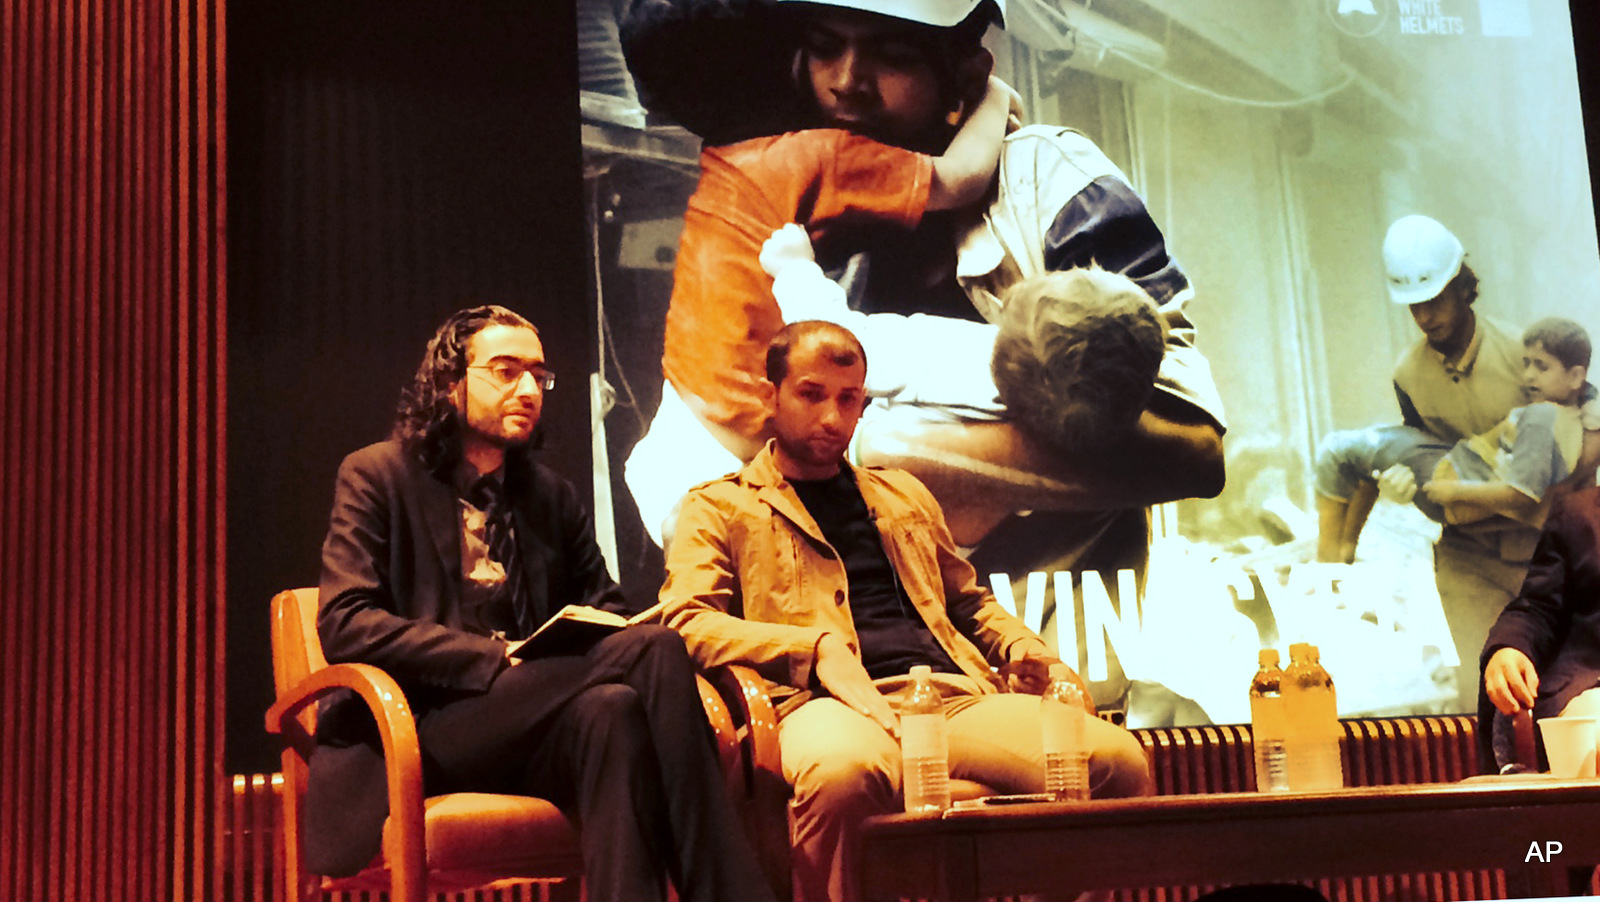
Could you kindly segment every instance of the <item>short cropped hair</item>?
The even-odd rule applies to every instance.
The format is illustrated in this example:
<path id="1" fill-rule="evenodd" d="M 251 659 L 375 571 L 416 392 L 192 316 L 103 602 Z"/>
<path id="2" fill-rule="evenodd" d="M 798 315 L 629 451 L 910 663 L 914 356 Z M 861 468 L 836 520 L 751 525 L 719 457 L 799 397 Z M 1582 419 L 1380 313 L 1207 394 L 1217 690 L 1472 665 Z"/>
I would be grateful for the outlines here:
<path id="1" fill-rule="evenodd" d="M 1017 426 L 1040 441 L 1063 451 L 1081 453 L 1107 449 L 1131 432 L 1150 400 L 1165 349 L 1167 329 L 1152 298 L 1128 277 L 1092 266 L 1040 275 L 1020 282 L 1008 292 L 993 353 L 992 372 L 999 396 Z"/>
<path id="2" fill-rule="evenodd" d="M 1463 261 L 1458 272 L 1446 286 L 1455 285 L 1459 288 L 1462 299 L 1467 306 L 1472 306 L 1479 296 L 1479 279 L 1469 265 Z"/>
<path id="3" fill-rule="evenodd" d="M 829 361 L 840 367 L 852 366 L 859 361 L 865 369 L 866 353 L 858 338 L 847 329 L 832 322 L 817 320 L 806 320 L 788 324 L 777 333 L 769 344 L 766 355 L 766 378 L 775 386 L 779 386 L 789 373 L 789 357 L 792 350 L 804 341 L 814 337 L 817 341 L 825 343 Z"/>
<path id="4" fill-rule="evenodd" d="M 1560 317 L 1550 317 L 1540 320 L 1529 327 L 1523 335 L 1523 343 L 1525 347 L 1539 346 L 1569 369 L 1575 366 L 1589 367 L 1592 351 L 1591 341 L 1585 329 L 1577 323 Z"/>
<path id="5" fill-rule="evenodd" d="M 507 308 L 493 304 L 461 309 L 446 319 L 429 341 L 413 380 L 402 392 L 392 436 L 418 457 L 429 470 L 436 473 L 446 472 L 459 461 L 461 454 L 460 440 L 461 418 L 451 397 L 452 388 L 466 375 L 469 344 L 472 336 L 488 326 L 498 324 L 537 330 L 526 318 Z"/>

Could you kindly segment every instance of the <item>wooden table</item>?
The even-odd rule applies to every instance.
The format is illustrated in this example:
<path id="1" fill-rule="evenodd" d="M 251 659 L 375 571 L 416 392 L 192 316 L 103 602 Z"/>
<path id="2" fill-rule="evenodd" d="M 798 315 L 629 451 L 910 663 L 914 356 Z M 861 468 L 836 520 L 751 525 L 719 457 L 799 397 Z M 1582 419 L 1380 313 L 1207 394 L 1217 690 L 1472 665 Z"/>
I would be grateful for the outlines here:
<path id="1" fill-rule="evenodd" d="M 859 875 L 863 898 L 874 900 L 908 897 L 963 902 L 992 896 L 1154 886 L 1223 885 L 1351 876 L 1504 869 L 1517 896 L 1577 894 L 1600 857 L 1600 781 L 1541 780 L 1374 787 L 1315 793 L 1186 795 L 1071 803 L 1042 803 L 958 809 L 939 815 L 893 815 L 870 818 L 863 828 Z M 1532 843 L 1559 842 L 1563 849 L 1547 863 L 1527 859 Z"/>

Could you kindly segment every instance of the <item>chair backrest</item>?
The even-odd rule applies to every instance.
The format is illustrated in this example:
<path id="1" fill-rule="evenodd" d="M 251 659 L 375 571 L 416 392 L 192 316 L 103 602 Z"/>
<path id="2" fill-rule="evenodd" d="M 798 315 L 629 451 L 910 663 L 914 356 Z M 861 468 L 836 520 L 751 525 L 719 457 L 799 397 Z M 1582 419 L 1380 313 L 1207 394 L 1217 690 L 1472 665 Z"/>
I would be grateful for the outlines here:
<path id="1" fill-rule="evenodd" d="M 282 591 L 271 600 L 271 637 L 275 690 L 280 696 L 315 672 L 327 666 L 316 628 L 318 589 L 312 587 Z M 309 731 L 312 726 L 312 712 L 308 710 L 300 716 Z"/>

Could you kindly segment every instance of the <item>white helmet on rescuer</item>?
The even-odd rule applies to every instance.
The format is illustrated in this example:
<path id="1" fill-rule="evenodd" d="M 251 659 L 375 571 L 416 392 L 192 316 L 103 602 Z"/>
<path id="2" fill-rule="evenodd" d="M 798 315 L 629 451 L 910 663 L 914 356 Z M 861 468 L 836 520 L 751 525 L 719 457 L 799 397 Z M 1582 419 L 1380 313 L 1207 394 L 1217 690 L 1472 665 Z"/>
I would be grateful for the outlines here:
<path id="1" fill-rule="evenodd" d="M 1460 271 L 1464 258 L 1464 249 L 1459 239 L 1438 221 L 1423 215 L 1408 215 L 1397 220 L 1390 226 L 1383 244 L 1383 253 L 1390 296 L 1394 303 L 1409 305 L 1426 302 L 1435 298 Z"/>
<path id="2" fill-rule="evenodd" d="M 804 2 L 827 6 L 859 10 L 942 28 L 952 27 L 961 23 L 981 5 L 988 3 L 995 7 L 995 22 L 1004 27 L 1005 0 L 778 0 L 778 2 Z"/>

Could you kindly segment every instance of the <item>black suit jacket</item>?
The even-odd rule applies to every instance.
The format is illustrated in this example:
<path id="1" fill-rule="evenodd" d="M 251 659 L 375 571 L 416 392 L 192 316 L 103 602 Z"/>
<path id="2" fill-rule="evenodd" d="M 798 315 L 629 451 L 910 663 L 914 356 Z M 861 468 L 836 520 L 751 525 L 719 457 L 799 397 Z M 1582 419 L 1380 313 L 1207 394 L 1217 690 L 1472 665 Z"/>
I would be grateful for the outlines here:
<path id="1" fill-rule="evenodd" d="M 430 472 L 396 441 L 371 445 L 346 457 L 339 470 L 329 530 L 323 545 L 317 626 L 328 662 L 358 662 L 379 666 L 397 680 L 418 717 L 453 699 L 486 690 L 507 664 L 503 642 L 463 630 L 461 545 L 462 519 L 451 478 Z M 377 855 L 388 804 L 380 748 L 373 723 L 362 702 L 348 694 L 333 697 L 322 708 L 317 730 L 318 746 L 310 761 L 306 831 L 306 859 L 312 872 L 334 875 L 354 874 Z M 569 483 L 521 453 L 507 456 L 505 488 L 514 510 L 518 546 L 530 603 L 548 615 L 566 604 L 587 604 L 625 613 L 629 606 L 607 571 L 594 537 L 592 518 Z M 550 704 L 559 705 L 576 687 L 551 687 Z"/>
<path id="2" fill-rule="evenodd" d="M 1538 672 L 1539 688 L 1534 711 L 1535 718 L 1557 715 L 1576 695 L 1600 683 L 1600 487 L 1587 487 L 1565 497 L 1548 517 L 1518 596 L 1508 604 L 1490 631 L 1480 661 L 1480 674 L 1494 652 L 1504 647 L 1516 648 L 1528 656 Z M 1485 696 L 1480 699 L 1480 727 L 1487 727 L 1492 711 Z"/>

